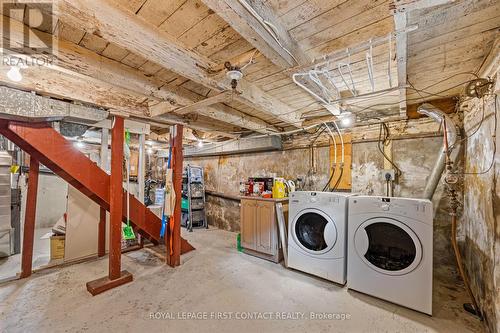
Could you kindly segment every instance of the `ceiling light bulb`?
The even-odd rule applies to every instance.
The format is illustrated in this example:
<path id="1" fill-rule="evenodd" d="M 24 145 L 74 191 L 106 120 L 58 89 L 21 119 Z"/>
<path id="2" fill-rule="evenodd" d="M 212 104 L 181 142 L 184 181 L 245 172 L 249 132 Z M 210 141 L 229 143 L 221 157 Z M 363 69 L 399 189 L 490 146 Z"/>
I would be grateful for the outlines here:
<path id="1" fill-rule="evenodd" d="M 198 147 L 201 147 L 199 148 L 203 147 L 203 141 L 199 140 L 201 141 L 198 141 Z"/>
<path id="2" fill-rule="evenodd" d="M 342 127 L 350 127 L 354 125 L 356 121 L 356 117 L 353 113 L 348 111 L 345 111 L 341 113 L 340 118 L 340 122 Z"/>
<path id="3" fill-rule="evenodd" d="M 148 148 L 147 151 L 147 152 L 149 155 L 153 154 L 153 149 L 152 148 Z"/>
<path id="4" fill-rule="evenodd" d="M 75 146 L 79 148 L 84 148 L 85 146 L 85 142 L 84 144 L 83 139 L 82 137 L 78 137 L 76 142 L 75 145 Z"/>
<path id="5" fill-rule="evenodd" d="M 352 124 L 352 120 L 351 117 L 345 117 L 341 119 L 341 125 L 346 127 L 351 125 Z"/>
<path id="6" fill-rule="evenodd" d="M 10 80 L 16 82 L 20 82 L 23 78 L 23 77 L 20 71 L 20 68 L 16 66 L 14 66 L 8 71 L 7 76 Z"/>

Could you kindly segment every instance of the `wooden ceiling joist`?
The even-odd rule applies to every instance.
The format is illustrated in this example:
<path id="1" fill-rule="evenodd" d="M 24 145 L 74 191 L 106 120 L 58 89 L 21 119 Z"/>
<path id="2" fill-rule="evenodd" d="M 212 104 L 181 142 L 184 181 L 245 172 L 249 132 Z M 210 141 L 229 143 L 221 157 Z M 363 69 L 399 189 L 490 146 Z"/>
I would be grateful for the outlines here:
<path id="1" fill-rule="evenodd" d="M 209 70 L 218 66 L 214 62 L 187 49 L 176 41 L 167 33 L 162 31 L 121 6 L 115 0 L 59 0 L 58 15 L 62 21 L 81 28 L 88 33 L 93 33 L 113 43 L 181 75 L 193 81 L 220 92 L 231 89 L 229 80 L 218 81 L 209 75 Z M 299 118 L 291 107 L 268 94 L 256 86 L 242 79 L 240 83 L 246 87 L 251 87 L 251 92 L 242 89 L 239 98 L 257 109 L 264 111 L 289 124 L 298 124 Z"/>
<path id="2" fill-rule="evenodd" d="M 148 77 L 137 70 L 113 60 L 99 55 L 77 45 L 63 40 L 58 41 L 57 63 L 46 68 L 43 72 L 49 74 L 51 69 L 88 81 L 102 81 L 109 85 L 118 86 L 117 90 L 125 90 L 129 93 L 142 94 L 145 98 L 152 97 L 157 100 L 150 101 L 149 110 L 149 116 L 156 117 L 174 111 L 181 115 L 187 114 L 186 109 L 194 111 L 198 110 L 202 115 L 251 130 L 272 128 L 273 132 L 276 129 L 264 122 L 225 106 L 213 106 L 208 109 L 206 107 L 223 101 L 227 96 L 226 91 L 212 98 L 204 99 L 181 87 L 172 87 L 164 84 L 159 80 L 153 77 Z M 7 17 L 1 17 L 11 25 L 10 43 L 22 45 L 24 41 L 23 37 L 24 29 L 29 28 L 18 21 L 11 20 Z M 146 113 L 146 105 L 134 106 L 129 109 Z M 37 32 L 38 38 L 49 40 L 53 35 Z M 114 103 L 104 103 L 104 106 L 112 106 L 116 108 Z M 129 108 L 119 105 L 124 110 Z M 111 95 L 109 100 L 114 100 Z"/>
<path id="3" fill-rule="evenodd" d="M 285 27 L 281 23 L 279 18 L 268 5 L 265 1 L 245 0 L 203 0 L 203 2 L 220 16 L 236 31 L 276 65 L 282 68 L 287 68 L 299 65 L 304 65 L 310 62 L 308 56 L 304 53 Z"/>
<path id="4" fill-rule="evenodd" d="M 175 113 L 182 115 L 201 110 L 202 109 L 208 106 L 224 102 L 225 101 L 229 98 L 230 94 L 229 92 L 223 92 L 211 97 L 201 100 L 200 101 L 187 106 L 183 107 L 179 109 L 175 110 Z"/>
<path id="5" fill-rule="evenodd" d="M 408 21 L 407 12 L 412 10 L 423 9 L 445 4 L 455 0 L 401 0 L 403 1 L 396 0 L 391 6 L 393 8 L 393 14 L 396 33 L 396 43 L 397 65 L 400 105 L 400 116 L 406 116 L 407 112 L 407 91 L 406 87 L 407 81 L 408 45 L 408 37 L 406 29 L 407 29 Z"/>

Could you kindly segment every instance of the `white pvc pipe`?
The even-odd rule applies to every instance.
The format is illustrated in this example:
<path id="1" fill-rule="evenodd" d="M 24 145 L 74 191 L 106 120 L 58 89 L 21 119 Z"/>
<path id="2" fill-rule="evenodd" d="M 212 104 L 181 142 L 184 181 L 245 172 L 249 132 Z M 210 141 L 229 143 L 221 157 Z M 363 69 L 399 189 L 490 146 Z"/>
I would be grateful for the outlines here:
<path id="1" fill-rule="evenodd" d="M 336 167 L 337 161 L 337 149 L 336 140 L 334 135 L 329 127 L 325 121 L 324 125 L 327 129 L 333 141 L 334 149 L 334 164 Z"/>

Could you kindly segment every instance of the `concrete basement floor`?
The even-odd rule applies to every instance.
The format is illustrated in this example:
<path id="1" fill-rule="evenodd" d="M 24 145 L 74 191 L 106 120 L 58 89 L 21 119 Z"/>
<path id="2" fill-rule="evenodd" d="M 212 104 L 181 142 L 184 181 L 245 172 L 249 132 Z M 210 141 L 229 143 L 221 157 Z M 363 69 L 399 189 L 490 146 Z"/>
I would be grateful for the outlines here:
<path id="1" fill-rule="evenodd" d="M 436 280 L 434 291 L 434 316 L 432 317 L 346 289 L 341 286 L 235 251 L 236 234 L 216 229 L 205 230 L 196 230 L 192 233 L 182 232 L 198 250 L 182 256 L 182 266 L 175 269 L 165 266 L 151 248 L 127 254 L 123 258 L 123 268 L 133 273 L 135 279 L 132 283 L 93 297 L 86 291 L 85 283 L 107 274 L 108 259 L 104 259 L 38 272 L 28 279 L 15 281 L 0 285 L 0 332 L 104 332 L 109 331 L 136 332 L 163 331 L 178 332 L 364 332 L 483 332 L 482 324 L 476 319 L 462 310 L 462 303 L 467 299 L 462 287 L 448 286 Z M 181 319 L 192 312 L 205 312 L 208 317 L 213 313 L 226 311 L 240 318 L 251 312 L 275 312 L 303 313 L 305 318 L 285 320 L 245 320 Z M 310 311 L 350 315 L 350 319 L 314 320 L 309 318 Z M 162 314 L 175 318 L 154 319 Z"/>

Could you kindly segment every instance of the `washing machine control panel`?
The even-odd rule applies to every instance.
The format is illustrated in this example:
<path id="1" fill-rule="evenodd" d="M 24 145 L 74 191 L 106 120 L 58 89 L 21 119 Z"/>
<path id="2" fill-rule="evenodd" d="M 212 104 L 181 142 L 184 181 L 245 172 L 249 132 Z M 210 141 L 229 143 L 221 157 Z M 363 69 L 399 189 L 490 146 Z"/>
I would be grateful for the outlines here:
<path id="1" fill-rule="evenodd" d="M 345 204 L 345 198 L 343 198 L 328 192 L 313 192 L 315 191 L 307 192 L 306 191 L 302 192 L 298 191 L 291 194 L 290 197 L 290 202 L 294 204 L 303 203 L 308 203 L 316 205 L 332 205 L 341 204 L 343 201 Z"/>

